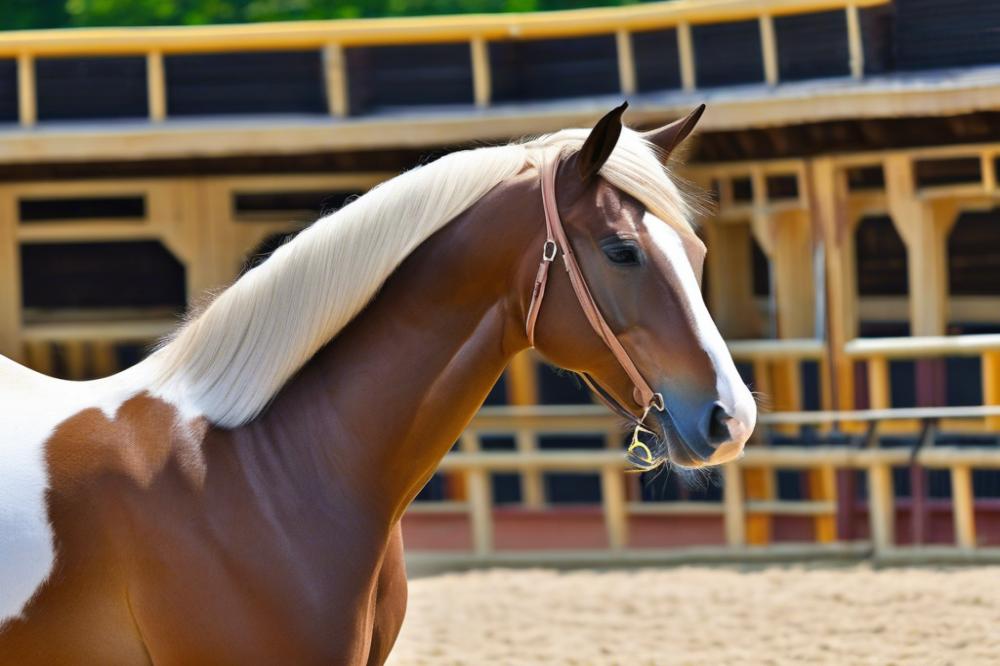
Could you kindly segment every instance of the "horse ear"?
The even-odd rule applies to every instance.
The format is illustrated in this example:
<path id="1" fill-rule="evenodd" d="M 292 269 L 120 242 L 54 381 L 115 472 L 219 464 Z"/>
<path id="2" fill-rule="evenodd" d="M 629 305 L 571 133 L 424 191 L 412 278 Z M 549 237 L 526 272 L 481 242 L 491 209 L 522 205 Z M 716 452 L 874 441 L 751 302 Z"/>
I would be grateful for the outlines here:
<path id="1" fill-rule="evenodd" d="M 659 148 L 665 162 L 674 149 L 690 135 L 705 110 L 705 105 L 701 104 L 685 117 L 659 128 L 642 133 L 642 137 Z"/>
<path id="2" fill-rule="evenodd" d="M 621 118 L 629 103 L 625 102 L 601 118 L 590 133 L 580 151 L 577 160 L 578 173 L 583 181 L 588 181 L 596 175 L 611 154 L 620 136 L 622 128 Z"/>

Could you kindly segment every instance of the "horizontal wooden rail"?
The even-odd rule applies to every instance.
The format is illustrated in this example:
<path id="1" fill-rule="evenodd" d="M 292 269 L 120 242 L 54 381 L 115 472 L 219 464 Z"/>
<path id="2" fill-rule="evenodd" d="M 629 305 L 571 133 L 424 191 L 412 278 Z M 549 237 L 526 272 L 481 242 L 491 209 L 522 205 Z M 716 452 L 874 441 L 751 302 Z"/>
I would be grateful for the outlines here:
<path id="1" fill-rule="evenodd" d="M 978 356 L 987 351 L 1000 351 L 1000 334 L 978 334 L 974 335 L 897 337 L 891 338 L 868 338 L 852 340 L 845 345 L 845 355 L 856 358 L 870 358 L 877 357 L 897 359 L 949 356 Z"/>
<path id="2" fill-rule="evenodd" d="M 491 39 L 554 37 L 613 32 L 617 29 L 648 30 L 685 24 L 710 23 L 755 19 L 763 15 L 776 16 L 888 4 L 888 0 L 677 0 L 624 7 L 545 12 L 361 19 L 233 25 L 14 31 L 0 35 L 0 56 L 127 53 L 136 52 L 178 53 L 258 49 L 318 48 L 334 42 L 345 46 L 429 42 L 470 41 L 474 38 Z"/>

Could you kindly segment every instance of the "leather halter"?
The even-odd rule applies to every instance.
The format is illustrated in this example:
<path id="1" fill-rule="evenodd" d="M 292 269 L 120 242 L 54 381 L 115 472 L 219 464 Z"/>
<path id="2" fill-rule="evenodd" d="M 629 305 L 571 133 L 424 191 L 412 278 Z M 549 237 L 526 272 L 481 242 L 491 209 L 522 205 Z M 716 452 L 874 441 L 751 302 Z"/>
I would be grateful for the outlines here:
<path id="1" fill-rule="evenodd" d="M 562 254 L 563 261 L 579 303 L 591 326 L 615 357 L 634 385 L 633 397 L 643 410 L 642 416 L 638 418 L 599 386 L 585 373 L 581 373 L 584 382 L 610 409 L 638 425 L 630 450 L 636 446 L 644 448 L 651 463 L 652 457 L 648 449 L 640 442 L 636 445 L 638 432 L 651 407 L 662 412 L 665 408 L 662 394 L 653 391 L 613 332 L 601 313 L 591 293 L 570 245 L 558 212 L 555 190 L 556 172 L 560 161 L 551 154 L 545 154 L 541 168 L 541 187 L 546 229 L 546 240 L 543 246 L 542 259 L 535 279 L 526 319 L 526 330 L 529 344 L 534 347 L 534 331 L 545 292 L 549 268 L 558 254 Z"/>

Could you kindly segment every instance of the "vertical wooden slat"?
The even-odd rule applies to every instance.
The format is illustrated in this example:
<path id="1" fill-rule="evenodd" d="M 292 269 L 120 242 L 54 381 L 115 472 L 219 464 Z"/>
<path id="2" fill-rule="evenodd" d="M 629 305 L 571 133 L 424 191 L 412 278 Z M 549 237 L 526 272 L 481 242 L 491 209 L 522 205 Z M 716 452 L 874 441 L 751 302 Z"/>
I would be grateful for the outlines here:
<path id="1" fill-rule="evenodd" d="M 63 353 L 66 366 L 66 378 L 73 380 L 81 380 L 87 377 L 87 364 L 86 343 L 78 340 L 73 340 L 60 343 L 63 349 Z"/>
<path id="2" fill-rule="evenodd" d="M 678 24 L 676 29 L 679 61 L 681 80 L 683 90 L 688 91 L 692 91 L 696 89 L 696 67 L 690 25 L 687 23 L 683 22 Z"/>
<path id="3" fill-rule="evenodd" d="M 632 42 L 631 35 L 627 29 L 620 29 L 616 31 L 616 39 L 618 68 L 621 94 L 628 96 L 633 94 L 637 91 L 636 74 Z"/>
<path id="4" fill-rule="evenodd" d="M 25 128 L 34 126 L 37 121 L 37 108 L 36 81 L 33 55 L 24 52 L 17 58 L 19 118 L 20 125 Z"/>
<path id="5" fill-rule="evenodd" d="M 959 465 L 951 468 L 952 501 L 954 526 L 956 545 L 963 549 L 972 549 L 976 547 L 976 533 L 974 511 L 974 499 L 971 475 L 971 469 L 966 466 Z"/>
<path id="6" fill-rule="evenodd" d="M 811 501 L 837 502 L 837 486 L 835 469 L 830 465 L 824 465 L 816 469 L 810 469 L 807 475 Z M 831 543 L 837 541 L 837 529 L 836 514 L 829 514 L 819 515 L 814 518 L 814 539 L 820 543 Z"/>
<path id="7" fill-rule="evenodd" d="M 869 409 L 888 409 L 891 405 L 891 392 L 888 360 L 884 357 L 873 357 L 866 360 L 868 381 L 869 403 Z"/>
<path id="8" fill-rule="evenodd" d="M 880 463 L 875 463 L 868 469 L 868 497 L 870 528 L 872 543 L 876 554 L 882 553 L 890 549 L 894 544 L 895 512 L 893 486 L 890 466 Z"/>
<path id="9" fill-rule="evenodd" d="M 855 79 L 861 79 L 864 75 L 864 53 L 860 25 L 858 9 L 856 5 L 852 3 L 846 7 L 847 30 L 849 61 L 849 65 L 851 76 Z"/>
<path id="10" fill-rule="evenodd" d="M 765 80 L 768 85 L 777 85 L 779 76 L 777 53 L 777 46 L 774 31 L 773 20 L 771 16 L 766 14 L 759 17 L 759 25 L 762 53 L 764 68 Z"/>
<path id="11" fill-rule="evenodd" d="M 623 472 L 619 466 L 606 466 L 601 469 L 601 482 L 602 504 L 609 546 L 612 551 L 620 551 L 626 547 L 628 539 L 627 510 Z"/>
<path id="12" fill-rule="evenodd" d="M 34 341 L 26 344 L 27 350 L 27 355 L 26 360 L 28 367 L 40 373 L 51 376 L 53 373 L 54 362 L 52 344 L 44 341 Z"/>
<path id="13" fill-rule="evenodd" d="M 147 75 L 147 88 L 148 110 L 149 119 L 153 122 L 162 122 L 166 117 L 166 89 L 163 59 L 161 51 L 151 51 L 146 55 Z"/>
<path id="14" fill-rule="evenodd" d="M 728 464 L 722 467 L 724 484 L 723 491 L 723 501 L 726 542 L 729 547 L 741 547 L 747 544 L 747 519 L 744 500 L 743 471 L 737 464 Z"/>
<path id="15" fill-rule="evenodd" d="M 491 104 L 492 90 L 491 70 L 488 45 L 485 39 L 481 37 L 474 37 L 470 43 L 473 73 L 474 97 L 476 106 L 482 108 L 487 107 Z"/>
<path id="16" fill-rule="evenodd" d="M 99 342 L 94 342 L 91 346 L 92 361 L 93 371 L 96 377 L 104 377 L 109 376 L 118 371 L 117 360 L 115 354 L 115 346 L 113 342 L 101 341 Z"/>
<path id="17" fill-rule="evenodd" d="M 490 554 L 493 549 L 493 526 L 491 489 L 488 470 L 476 466 L 465 471 L 469 506 L 472 535 L 473 549 L 476 555 L 483 556 Z M 475 452 L 479 450 L 479 443 L 477 435 L 467 430 L 460 438 L 460 449 L 465 452 Z"/>
<path id="18" fill-rule="evenodd" d="M 744 477 L 745 495 L 747 499 L 770 502 L 774 500 L 776 493 L 775 472 L 773 468 L 768 467 L 764 468 L 744 468 Z M 752 545 L 766 545 L 772 542 L 772 515 L 765 513 L 746 514 L 746 542 Z"/>
<path id="19" fill-rule="evenodd" d="M 982 354 L 981 364 L 983 404 L 991 406 L 1000 406 L 1000 351 L 989 351 Z M 993 416 L 986 419 L 987 428 L 992 431 L 1000 431 L 1000 416 Z"/>
<path id="20" fill-rule="evenodd" d="M 980 161 L 981 175 L 984 191 L 989 194 L 995 193 L 997 187 L 997 180 L 994 162 L 996 155 L 992 153 L 984 151 L 980 156 Z"/>
<path id="21" fill-rule="evenodd" d="M 0 188 L 0 353 L 18 362 L 23 358 L 23 350 L 20 338 L 21 328 L 21 274 L 17 236 L 18 215 L 15 197 L 11 190 Z"/>
<path id="22" fill-rule="evenodd" d="M 535 360 L 529 349 L 516 355 L 509 364 L 506 377 L 507 383 L 508 402 L 512 405 L 533 405 L 538 403 L 537 368 Z M 528 469 L 521 472 L 520 477 L 522 499 L 525 505 L 531 508 L 542 508 L 546 502 L 543 474 L 539 469 Z M 537 449 L 537 434 L 530 430 L 517 430 L 515 437 L 515 444 L 518 452 L 529 453 Z"/>
<path id="23" fill-rule="evenodd" d="M 349 105 L 346 62 L 342 46 L 336 43 L 332 43 L 325 46 L 323 50 L 323 57 L 327 102 L 330 115 L 337 117 L 346 117 L 349 112 Z"/>

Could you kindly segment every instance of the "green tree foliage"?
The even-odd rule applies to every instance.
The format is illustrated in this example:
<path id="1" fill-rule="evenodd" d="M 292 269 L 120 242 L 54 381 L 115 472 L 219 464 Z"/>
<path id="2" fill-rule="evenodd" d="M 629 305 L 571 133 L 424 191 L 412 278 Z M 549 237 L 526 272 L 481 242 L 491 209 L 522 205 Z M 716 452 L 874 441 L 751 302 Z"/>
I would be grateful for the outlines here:
<path id="1" fill-rule="evenodd" d="M 628 5 L 649 0 L 0 0 L 0 30 L 96 26 L 190 25 L 218 23 L 242 23 L 251 22 L 472 13 L 524 12 L 612 5 Z"/>

